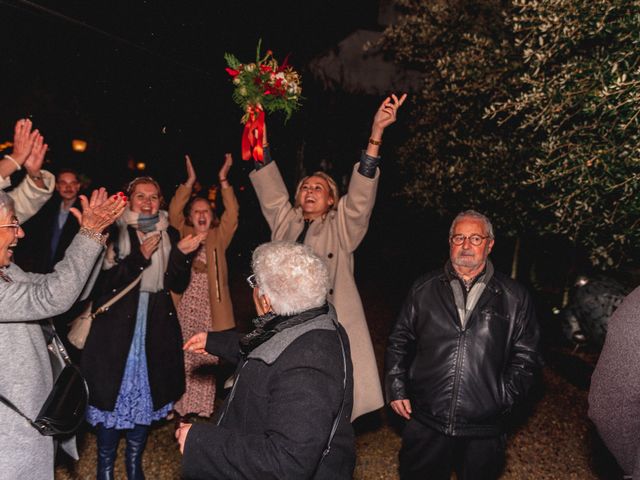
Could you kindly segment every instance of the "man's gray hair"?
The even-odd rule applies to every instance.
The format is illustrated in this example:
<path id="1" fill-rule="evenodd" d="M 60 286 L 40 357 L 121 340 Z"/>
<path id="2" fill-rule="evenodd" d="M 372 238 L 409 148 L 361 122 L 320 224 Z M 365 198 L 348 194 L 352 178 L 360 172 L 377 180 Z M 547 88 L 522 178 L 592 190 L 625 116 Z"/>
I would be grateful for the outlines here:
<path id="1" fill-rule="evenodd" d="M 1 190 L 0 191 L 0 216 L 8 216 L 9 214 L 13 215 L 15 211 L 14 201 L 8 194 Z"/>
<path id="2" fill-rule="evenodd" d="M 454 229 L 457 222 L 464 218 L 473 218 L 484 222 L 486 231 L 489 238 L 494 239 L 494 232 L 492 224 L 488 217 L 476 211 L 472 210 L 467 210 L 459 213 L 454 219 L 449 230 L 449 236 L 450 238 L 453 234 Z"/>
<path id="3" fill-rule="evenodd" d="M 260 293 L 268 296 L 273 310 L 276 314 L 285 315 L 290 315 L 299 313 L 309 309 L 321 306 L 326 302 L 326 297 L 330 286 L 328 267 L 307 245 L 286 241 L 275 241 L 259 245 L 253 253 L 252 262 L 252 267 Z"/>

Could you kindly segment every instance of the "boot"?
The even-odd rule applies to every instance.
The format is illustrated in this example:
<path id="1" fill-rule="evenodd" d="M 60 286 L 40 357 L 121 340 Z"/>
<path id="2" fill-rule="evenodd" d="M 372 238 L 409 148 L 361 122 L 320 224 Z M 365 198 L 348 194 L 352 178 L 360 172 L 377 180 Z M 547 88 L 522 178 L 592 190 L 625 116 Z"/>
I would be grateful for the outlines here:
<path id="1" fill-rule="evenodd" d="M 102 423 L 96 426 L 98 458 L 97 459 L 97 480 L 114 480 L 114 467 L 120 435 L 120 432 L 114 428 L 105 428 Z"/>
<path id="2" fill-rule="evenodd" d="M 144 480 L 144 474 L 142 468 L 142 456 L 146 444 L 149 426 L 136 424 L 133 429 L 126 430 L 126 438 L 127 442 L 125 452 L 125 462 L 128 480 Z"/>

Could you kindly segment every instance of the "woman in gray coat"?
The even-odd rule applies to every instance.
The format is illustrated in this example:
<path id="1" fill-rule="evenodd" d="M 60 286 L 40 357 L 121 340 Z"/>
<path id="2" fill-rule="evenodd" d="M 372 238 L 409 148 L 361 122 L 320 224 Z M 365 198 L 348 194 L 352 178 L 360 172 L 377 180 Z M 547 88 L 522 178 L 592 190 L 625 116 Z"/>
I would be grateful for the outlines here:
<path id="1" fill-rule="evenodd" d="M 71 209 L 81 226 L 62 261 L 57 264 L 53 273 L 44 275 L 25 272 L 11 262 L 12 250 L 25 235 L 15 215 L 14 201 L 5 193 L 0 190 L 0 364 L 0 393 L 10 400 L 31 419 L 36 417 L 51 389 L 53 382 L 51 365 L 42 329 L 38 321 L 67 311 L 81 292 L 104 245 L 102 231 L 120 216 L 127 201 L 121 196 L 108 197 L 104 188 L 93 192 L 90 199 L 81 196 L 83 212 Z M 40 480 L 54 478 L 54 443 L 52 437 L 42 435 L 24 419 L 0 402 L 0 477 L 8 479 L 31 478 Z M 70 453 L 77 455 L 74 444 Z"/>

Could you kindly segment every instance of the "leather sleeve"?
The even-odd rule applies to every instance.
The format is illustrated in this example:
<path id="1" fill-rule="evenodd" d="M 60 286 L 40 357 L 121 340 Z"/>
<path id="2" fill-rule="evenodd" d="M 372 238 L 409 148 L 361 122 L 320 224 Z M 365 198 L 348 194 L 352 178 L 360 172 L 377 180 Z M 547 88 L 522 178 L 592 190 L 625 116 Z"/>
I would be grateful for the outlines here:
<path id="1" fill-rule="evenodd" d="M 509 361 L 503 376 L 506 407 L 510 408 L 520 399 L 525 396 L 535 380 L 535 375 L 542 363 L 539 351 L 539 329 L 532 301 L 530 296 L 525 290 L 522 295 L 522 301 L 516 317 L 515 327 L 513 333 L 513 338 Z"/>
<path id="2" fill-rule="evenodd" d="M 385 357 L 385 390 L 387 402 L 408 398 L 407 385 L 409 368 L 413 359 L 416 339 L 415 328 L 416 313 L 415 290 L 415 284 L 406 298 L 395 324 L 388 339 Z"/>

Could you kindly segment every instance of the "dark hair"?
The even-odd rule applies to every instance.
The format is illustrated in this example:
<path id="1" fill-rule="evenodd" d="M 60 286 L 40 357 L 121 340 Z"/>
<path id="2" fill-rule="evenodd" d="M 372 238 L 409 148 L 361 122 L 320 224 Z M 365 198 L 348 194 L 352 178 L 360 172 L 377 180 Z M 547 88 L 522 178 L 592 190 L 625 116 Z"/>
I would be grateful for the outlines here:
<path id="1" fill-rule="evenodd" d="M 75 170 L 71 168 L 62 168 L 57 171 L 56 176 L 56 181 L 57 183 L 59 176 L 66 173 L 73 174 L 78 182 L 80 182 L 80 177 L 79 173 Z"/>
<path id="2" fill-rule="evenodd" d="M 220 223 L 219 219 L 209 200 L 202 196 L 193 196 L 188 202 L 184 208 L 183 213 L 185 220 L 185 224 L 192 227 L 194 226 L 190 219 L 191 211 L 194 203 L 199 200 L 206 202 L 209 207 L 212 216 L 212 220 L 210 226 L 211 229 L 218 227 Z"/>

